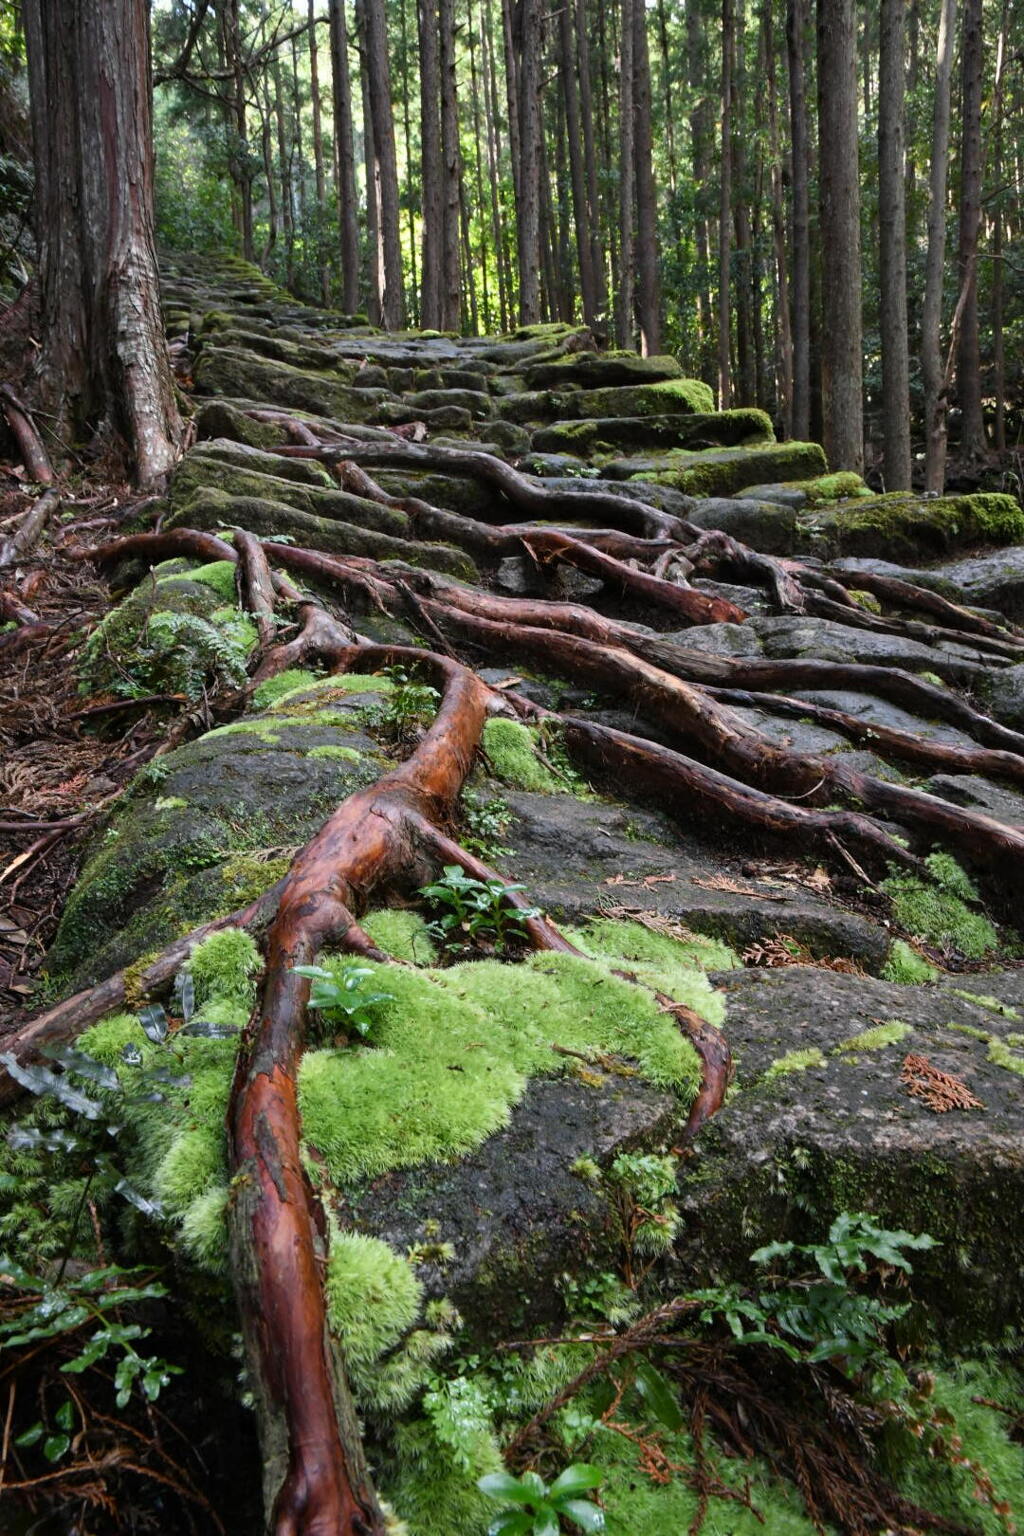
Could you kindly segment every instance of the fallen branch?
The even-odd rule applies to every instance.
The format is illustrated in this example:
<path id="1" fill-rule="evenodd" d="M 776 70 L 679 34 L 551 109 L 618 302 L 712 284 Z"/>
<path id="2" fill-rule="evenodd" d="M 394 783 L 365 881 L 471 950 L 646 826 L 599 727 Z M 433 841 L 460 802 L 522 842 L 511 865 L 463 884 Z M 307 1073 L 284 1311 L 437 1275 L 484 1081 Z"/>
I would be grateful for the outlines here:
<path id="1" fill-rule="evenodd" d="M 61 505 L 60 494 L 54 490 L 48 490 L 38 497 L 26 513 L 14 533 L 0 545 L 0 569 L 6 568 L 25 558 L 36 546 L 50 518 Z"/>
<path id="2" fill-rule="evenodd" d="M 55 478 L 54 471 L 30 413 L 7 383 L 0 385 L 0 406 L 17 441 L 28 477 L 36 483 L 46 486 L 52 485 Z"/>

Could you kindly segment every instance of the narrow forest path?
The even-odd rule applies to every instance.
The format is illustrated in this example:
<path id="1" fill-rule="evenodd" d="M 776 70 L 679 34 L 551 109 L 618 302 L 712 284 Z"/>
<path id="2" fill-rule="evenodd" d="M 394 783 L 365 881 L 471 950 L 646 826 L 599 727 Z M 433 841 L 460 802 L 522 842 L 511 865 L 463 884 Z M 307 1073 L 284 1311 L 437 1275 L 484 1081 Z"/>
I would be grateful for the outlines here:
<path id="1" fill-rule="evenodd" d="M 915 1284 L 947 1349 L 971 1350 L 1021 1321 L 1024 1095 L 1019 917 L 1024 795 L 1024 513 L 1010 497 L 873 497 L 855 476 L 829 474 L 817 444 L 777 443 L 762 412 L 724 411 L 670 359 L 597 352 L 585 329 L 538 325 L 501 339 L 375 334 L 294 302 L 240 262 L 219 269 L 181 257 L 165 262 L 165 313 L 180 378 L 196 394 L 195 436 L 166 493 L 115 527 L 81 521 L 40 620 L 62 634 L 117 598 L 83 643 L 6 634 L 34 720 L 7 711 L 9 810 L 51 815 L 71 792 L 108 800 L 52 939 L 43 870 L 34 875 L 51 1008 L 14 1036 L 20 1059 L 91 1028 L 92 1050 L 120 1049 L 137 1025 L 128 1011 L 167 995 L 197 936 L 248 927 L 264 953 L 196 995 L 209 1030 L 184 1047 L 194 1084 L 138 1168 L 181 1262 L 224 1283 L 226 1236 L 264 1438 L 265 1494 L 280 1531 L 379 1530 L 348 1389 L 368 1425 L 374 1474 L 417 1536 L 471 1536 L 487 1522 L 465 1468 L 458 1526 L 441 1505 L 417 1393 L 450 1346 L 456 1306 L 475 1349 L 563 1327 L 567 1294 L 616 1273 L 645 1298 L 749 1277 L 749 1252 L 764 1242 L 817 1236 L 840 1211 L 869 1210 L 883 1226 L 929 1232 L 946 1247 L 915 1256 Z M 380 993 L 367 1044 L 311 1015 L 297 961 L 343 976 L 343 951 L 360 954 Z M 629 1196 L 668 1239 L 647 1250 L 608 1216 L 610 1171 L 644 1155 L 669 1165 L 676 1192 Z M 846 1471 L 814 1459 L 823 1519 L 912 1517 L 892 1492 L 855 1492 Z M 55 752 L 34 748 L 43 678 L 68 774 L 54 784 Z M 387 1243 L 397 1270 L 376 1303 L 360 1264 Z M 752 1449 L 788 1468 L 792 1444 L 760 1427 Z M 470 915 L 464 879 L 505 887 Z"/>

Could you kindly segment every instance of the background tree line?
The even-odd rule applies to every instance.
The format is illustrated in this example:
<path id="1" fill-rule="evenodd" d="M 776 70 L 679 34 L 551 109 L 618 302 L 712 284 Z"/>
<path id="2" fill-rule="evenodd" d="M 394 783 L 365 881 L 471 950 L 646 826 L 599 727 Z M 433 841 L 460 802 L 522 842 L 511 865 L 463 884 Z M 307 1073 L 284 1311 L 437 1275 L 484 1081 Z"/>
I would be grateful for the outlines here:
<path id="1" fill-rule="evenodd" d="M 823 440 L 834 464 L 857 469 L 877 441 L 887 488 L 909 485 L 913 449 L 928 453 L 927 486 L 942 486 L 948 402 L 961 459 L 981 459 L 1018 441 L 1024 286 L 1020 249 L 1024 194 L 1022 0 L 745 0 L 289 0 L 171 0 L 153 9 L 158 234 L 169 246 L 239 249 L 291 289 L 386 325 L 487 332 L 544 320 L 584 321 L 617 345 L 672 352 L 715 388 L 721 405 L 760 405 L 786 434 Z"/>

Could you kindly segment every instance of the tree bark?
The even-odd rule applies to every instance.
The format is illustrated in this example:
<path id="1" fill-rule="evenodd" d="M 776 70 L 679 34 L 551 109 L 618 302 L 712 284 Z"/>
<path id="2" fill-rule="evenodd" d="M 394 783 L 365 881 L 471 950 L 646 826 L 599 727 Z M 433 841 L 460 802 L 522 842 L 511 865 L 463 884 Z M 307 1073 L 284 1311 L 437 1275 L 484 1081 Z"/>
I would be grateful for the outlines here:
<path id="1" fill-rule="evenodd" d="M 905 141 L 905 0 L 881 0 L 878 154 L 879 158 L 880 317 L 883 383 L 884 479 L 886 491 L 911 489 L 909 365 L 906 276 L 907 272 L 904 145 Z"/>
<path id="2" fill-rule="evenodd" d="M 633 62 L 634 80 L 636 209 L 637 291 L 637 315 L 640 333 L 640 350 L 644 356 L 660 354 L 661 350 L 661 302 L 658 254 L 657 208 L 653 161 L 650 64 L 646 20 L 647 12 L 644 0 L 636 0 L 633 10 L 634 28 Z"/>
<path id="3" fill-rule="evenodd" d="M 459 135 L 456 69 L 454 0 L 439 0 L 442 183 L 443 193 L 441 311 L 443 329 L 459 332 L 462 322 L 462 291 L 459 254 L 462 168 Z"/>
<path id="4" fill-rule="evenodd" d="M 965 0 L 962 41 L 962 97 L 958 256 L 959 287 L 964 299 L 957 348 L 956 388 L 961 414 L 960 451 L 965 457 L 980 457 L 985 453 L 986 443 L 982 408 L 977 273 L 978 248 L 981 220 L 982 162 L 981 124 L 983 75 L 982 54 L 982 0 Z"/>
<path id="5" fill-rule="evenodd" d="M 183 437 L 162 323 L 153 220 L 153 178 L 148 9 L 143 0 L 112 0 L 100 8 L 75 0 L 26 0 L 24 18 L 28 49 L 35 164 L 41 331 L 37 376 L 40 394 L 57 417 L 57 435 L 73 442 L 88 436 L 97 447 L 111 449 L 126 460 L 139 487 L 158 485 L 178 457 Z"/>
<path id="6" fill-rule="evenodd" d="M 439 41 L 436 0 L 418 0 L 417 8 L 420 64 L 421 194 L 422 199 L 421 324 L 425 329 L 441 329 L 443 324 L 441 294 L 444 209 L 439 108 L 440 94 Z"/>
<path id="7" fill-rule="evenodd" d="M 792 314 L 793 382 L 792 433 L 799 440 L 806 440 L 810 432 L 810 335 L 811 311 L 810 262 L 810 158 L 805 79 L 805 46 L 807 27 L 806 0 L 788 0 L 786 25 L 789 83 L 792 165 Z"/>
<path id="8" fill-rule="evenodd" d="M 536 324 L 541 318 L 540 274 L 542 257 L 541 252 L 541 62 L 542 0 L 522 0 L 518 15 L 520 33 L 512 54 L 517 56 L 517 102 L 519 117 L 519 173 L 517 191 L 517 226 L 520 324 Z"/>
<path id="9" fill-rule="evenodd" d="M 573 15 L 570 4 L 565 3 L 559 13 L 559 75 L 565 108 L 565 122 L 572 194 L 573 215 L 584 323 L 592 328 L 596 326 L 597 314 L 592 235 L 584 167 L 585 150 L 581 128 L 580 110 L 576 71 L 576 54 Z"/>
<path id="10" fill-rule="evenodd" d="M 360 285 L 360 257 L 351 89 L 348 55 L 348 34 L 345 0 L 329 0 L 335 147 L 341 271 L 341 303 L 344 310 L 351 313 L 359 309 Z"/>
<path id="11" fill-rule="evenodd" d="M 391 94 L 386 18 L 383 0 L 360 0 L 364 29 L 367 86 L 372 120 L 375 175 L 379 199 L 379 257 L 378 264 L 381 320 L 386 330 L 399 329 L 404 323 L 405 310 L 401 250 L 397 157 Z"/>
<path id="12" fill-rule="evenodd" d="M 635 198 L 636 176 L 634 90 L 635 6 L 644 0 L 621 0 L 620 13 L 619 149 L 619 205 L 618 212 L 620 264 L 617 303 L 617 338 L 620 348 L 633 349 L 634 343 L 635 256 Z"/>
<path id="13" fill-rule="evenodd" d="M 941 323 L 945 246 L 945 213 L 949 150 L 952 59 L 957 0 L 942 0 L 939 22 L 934 91 L 925 293 L 922 317 L 921 362 L 924 388 L 926 451 L 925 490 L 941 493 L 945 482 L 947 395 L 941 351 Z"/>
<path id="14" fill-rule="evenodd" d="M 607 290 L 604 257 L 601 238 L 600 204 L 598 186 L 594 111 L 590 59 L 590 41 L 587 26 L 586 0 L 576 0 L 576 54 L 579 76 L 580 111 L 582 122 L 583 148 L 591 241 L 591 270 L 593 275 L 595 313 L 604 327 L 607 323 Z"/>
<path id="15" fill-rule="evenodd" d="M 308 0 L 308 31 L 312 128 L 317 209 L 317 244 L 319 253 L 323 251 L 322 241 L 320 232 L 326 204 L 326 183 L 323 147 L 322 108 L 319 78 L 319 55 L 315 9 L 316 0 Z M 330 299 L 329 271 L 325 255 L 319 254 L 318 259 L 318 270 L 321 302 L 326 306 Z"/>
<path id="16" fill-rule="evenodd" d="M 862 379 L 863 353 L 862 345 L 857 90 L 856 10 L 853 0 L 818 0 L 818 75 L 822 265 L 822 375 L 824 448 L 831 468 L 862 472 L 864 465 Z"/>
<path id="17" fill-rule="evenodd" d="M 721 145 L 719 179 L 720 194 L 718 228 L 718 409 L 727 410 L 731 403 L 731 318 L 730 295 L 731 219 L 732 190 L 731 185 L 732 146 L 731 142 L 732 84 L 735 20 L 733 0 L 722 0 L 721 135 Z"/>

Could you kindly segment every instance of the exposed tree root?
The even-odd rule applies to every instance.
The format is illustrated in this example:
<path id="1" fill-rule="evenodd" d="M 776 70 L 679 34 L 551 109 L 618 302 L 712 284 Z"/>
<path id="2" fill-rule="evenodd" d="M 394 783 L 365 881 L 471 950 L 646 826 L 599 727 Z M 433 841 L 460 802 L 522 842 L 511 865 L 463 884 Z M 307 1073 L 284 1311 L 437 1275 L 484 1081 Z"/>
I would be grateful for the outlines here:
<path id="1" fill-rule="evenodd" d="M 61 503 L 60 494 L 54 490 L 48 490 L 38 497 L 25 514 L 14 533 L 0 544 L 0 570 L 13 565 L 30 554 L 38 542 L 50 518 L 55 514 Z"/>

